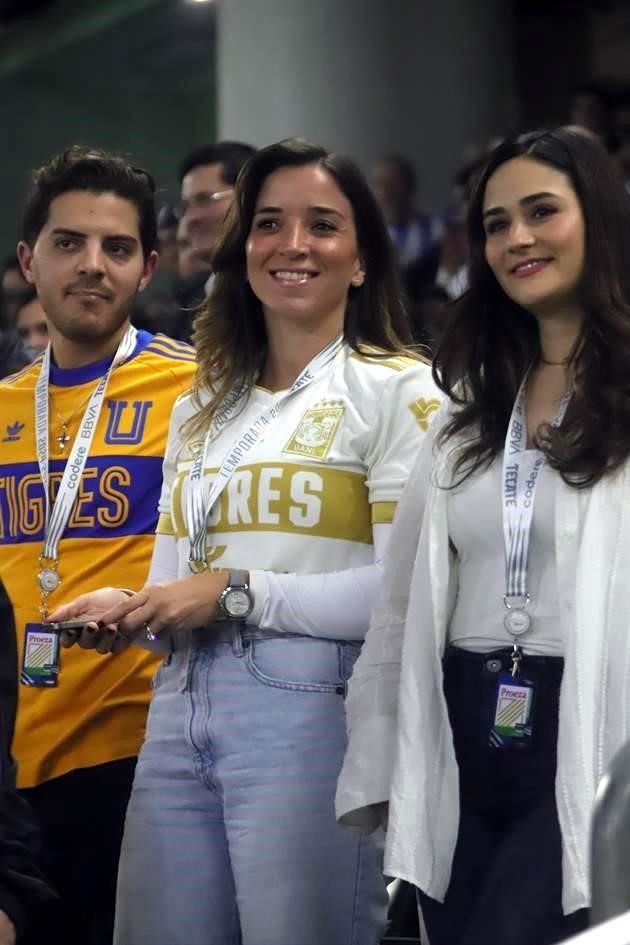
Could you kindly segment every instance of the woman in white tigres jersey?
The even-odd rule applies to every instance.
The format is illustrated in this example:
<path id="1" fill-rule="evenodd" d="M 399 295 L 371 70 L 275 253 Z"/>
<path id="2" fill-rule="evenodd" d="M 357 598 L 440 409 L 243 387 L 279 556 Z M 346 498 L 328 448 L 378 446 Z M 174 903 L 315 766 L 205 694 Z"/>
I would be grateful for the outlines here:
<path id="1" fill-rule="evenodd" d="M 379 568 L 395 506 L 438 401 L 427 364 L 404 353 L 405 321 L 386 228 L 366 182 L 351 161 L 295 140 L 261 150 L 244 169 L 215 257 L 213 294 L 194 325 L 199 367 L 195 390 L 176 404 L 165 464 L 160 523 L 149 582 L 138 594 L 106 588 L 59 610 L 52 618 L 101 618 L 82 631 L 81 643 L 116 650 L 134 638 L 157 640 L 168 654 L 157 676 L 147 732 L 128 813 L 119 878 L 116 942 L 122 945 L 377 945 L 384 931 L 387 899 L 381 869 L 380 837 L 361 837 L 335 824 L 334 790 L 345 748 L 344 695 L 375 599 Z"/>

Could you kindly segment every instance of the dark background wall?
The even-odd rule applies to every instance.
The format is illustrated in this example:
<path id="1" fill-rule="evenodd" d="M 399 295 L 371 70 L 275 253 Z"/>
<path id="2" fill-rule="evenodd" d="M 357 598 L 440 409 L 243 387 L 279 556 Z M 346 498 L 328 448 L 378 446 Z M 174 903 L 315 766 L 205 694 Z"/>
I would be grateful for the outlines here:
<path id="1" fill-rule="evenodd" d="M 76 141 L 125 152 L 155 173 L 164 203 L 176 196 L 176 170 L 181 157 L 193 146 L 213 139 L 216 131 L 215 4 L 178 0 L 0 0 L 0 257 L 14 249 L 19 218 L 29 172 L 50 155 Z M 456 54 L 473 25 L 478 30 L 483 8 L 478 1 L 440 3 L 450 11 L 443 32 L 433 37 L 431 14 L 439 0 L 388 0 L 397 29 L 419 37 L 431 32 L 434 49 L 398 65 L 398 81 L 409 88 L 414 107 L 406 112 L 410 133 L 396 144 L 414 160 L 430 146 L 435 149 L 434 172 L 423 174 L 422 199 L 428 206 L 443 205 L 445 183 L 440 174 L 455 151 L 453 122 L 460 131 L 463 122 L 471 151 L 486 145 L 477 115 L 462 114 L 457 82 L 474 82 L 488 114 L 496 115 L 496 135 L 521 127 L 568 121 L 571 91 L 584 80 L 594 79 L 615 91 L 630 86 L 630 0 L 504 0 L 505 16 L 487 18 L 489 55 L 474 60 Z M 495 62 L 505 63 L 515 92 L 512 107 L 498 111 L 494 96 L 484 91 L 501 73 Z M 448 64 L 450 80 L 436 87 L 432 74 L 433 55 Z M 238 26 L 243 45 L 257 40 L 251 18 Z M 267 0 L 258 0 L 262 12 Z"/>
<path id="2" fill-rule="evenodd" d="M 15 247 L 22 204 L 30 170 L 69 144 L 79 142 L 111 149 L 133 156 L 134 160 L 152 171 L 161 189 L 160 202 L 166 202 L 177 194 L 176 168 L 185 151 L 215 138 L 214 48 L 213 4 L 183 3 L 179 0 L 81 0 L 80 4 L 71 1 L 51 4 L 37 16 L 0 29 L 0 94 L 1 174 L 0 255 L 5 256 Z"/>

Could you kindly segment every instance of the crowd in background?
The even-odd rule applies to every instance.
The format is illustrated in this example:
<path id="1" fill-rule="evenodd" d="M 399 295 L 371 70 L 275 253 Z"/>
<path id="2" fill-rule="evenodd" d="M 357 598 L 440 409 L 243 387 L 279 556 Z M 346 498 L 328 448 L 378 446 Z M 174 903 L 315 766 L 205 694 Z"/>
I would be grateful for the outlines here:
<path id="1" fill-rule="evenodd" d="M 373 188 L 386 220 L 402 276 L 412 336 L 416 342 L 434 351 L 442 332 L 448 302 L 461 296 L 467 288 L 467 260 L 466 213 L 470 187 L 490 150 L 498 143 L 498 137 L 481 145 L 472 145 L 463 153 L 446 206 L 441 210 L 425 211 L 422 205 L 432 203 L 430 194 L 418 177 L 411 157 L 387 152 L 369 171 Z M 181 199 L 173 205 L 162 205 L 158 215 L 160 266 L 152 282 L 136 303 L 132 321 L 137 327 L 166 334 L 178 340 L 190 341 L 195 310 L 210 290 L 212 250 L 227 209 L 239 171 L 255 149 L 247 144 L 228 141 L 196 148 L 179 165 L 178 176 L 182 188 Z M 16 255 L 9 253 L 2 263 L 0 325 L 2 333 L 2 372 L 6 374 L 35 357 L 47 344 L 46 316 L 32 287 L 25 282 Z M 630 187 L 630 100 L 626 94 L 614 98 L 595 84 L 585 84 L 576 89 L 568 109 L 567 122 L 596 136 L 614 157 Z"/>
<path id="2" fill-rule="evenodd" d="M 402 281 L 410 337 L 424 352 L 435 353 L 445 327 L 449 304 L 466 293 L 469 279 L 469 251 L 466 220 L 473 185 L 497 139 L 463 154 L 446 206 L 439 210 L 425 208 L 435 203 L 417 176 L 412 158 L 386 151 L 369 171 L 371 187 L 385 219 Z M 213 289 L 213 252 L 233 200 L 237 178 L 255 150 L 251 145 L 225 140 L 196 149 L 182 159 L 178 173 L 181 190 L 178 202 L 161 207 L 157 218 L 160 265 L 149 286 L 134 300 L 130 318 L 136 329 L 165 334 L 179 342 L 193 342 L 193 324 L 198 307 Z M 47 316 L 32 285 L 25 278 L 16 255 L 8 247 L 1 273 L 0 319 L 0 379 L 20 369 L 46 350 L 48 342 Z M 618 163 L 630 192 L 630 100 L 611 101 L 600 89 L 585 85 L 576 91 L 566 118 L 567 125 L 601 142 Z M 183 355 L 189 367 L 195 360 L 188 348 Z M 183 346 L 168 351 L 182 356 Z"/>

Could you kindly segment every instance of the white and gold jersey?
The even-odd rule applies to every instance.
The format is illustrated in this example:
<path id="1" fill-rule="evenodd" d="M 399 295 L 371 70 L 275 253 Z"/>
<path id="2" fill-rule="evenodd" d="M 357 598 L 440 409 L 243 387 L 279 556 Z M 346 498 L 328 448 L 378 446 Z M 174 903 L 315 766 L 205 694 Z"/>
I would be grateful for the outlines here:
<path id="1" fill-rule="evenodd" d="M 395 507 L 440 398 L 428 365 L 408 357 L 358 355 L 345 344 L 334 360 L 313 382 L 290 398 L 282 408 L 279 417 L 234 472 L 208 519 L 207 559 L 216 569 L 233 567 L 300 574 L 324 573 L 371 564 L 374 560 L 372 525 L 392 522 Z M 192 456 L 202 445 L 202 435 L 191 440 L 183 427 L 196 411 L 190 394 L 184 394 L 174 407 L 165 462 L 158 534 L 175 536 L 180 575 L 188 575 L 189 544 L 184 511 Z M 279 394 L 254 386 L 245 408 L 223 428 L 209 448 L 203 473 L 209 480 L 216 474 L 228 450 Z"/>

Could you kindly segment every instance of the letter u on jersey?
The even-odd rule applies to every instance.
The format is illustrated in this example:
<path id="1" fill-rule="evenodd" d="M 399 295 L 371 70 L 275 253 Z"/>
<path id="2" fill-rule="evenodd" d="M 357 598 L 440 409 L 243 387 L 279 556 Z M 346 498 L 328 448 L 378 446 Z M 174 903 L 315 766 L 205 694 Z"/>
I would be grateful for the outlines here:
<path id="1" fill-rule="evenodd" d="M 129 406 L 128 402 L 123 400 L 107 400 L 107 407 L 109 414 L 105 436 L 105 443 L 109 445 L 135 445 L 141 443 L 143 438 L 149 409 L 153 405 L 153 401 L 135 401 Z"/>

